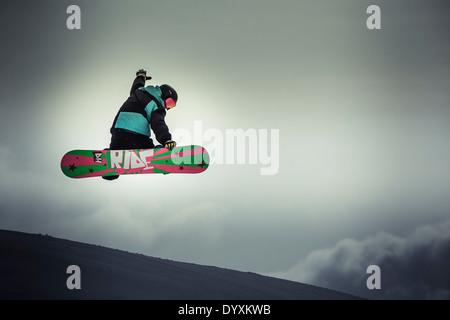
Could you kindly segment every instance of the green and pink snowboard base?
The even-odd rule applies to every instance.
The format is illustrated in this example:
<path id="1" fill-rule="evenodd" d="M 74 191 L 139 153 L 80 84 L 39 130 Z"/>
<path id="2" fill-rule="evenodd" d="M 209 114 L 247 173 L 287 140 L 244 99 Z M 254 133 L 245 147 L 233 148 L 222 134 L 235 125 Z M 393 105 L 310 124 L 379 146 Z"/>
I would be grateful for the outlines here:
<path id="1" fill-rule="evenodd" d="M 204 172 L 209 167 L 209 156 L 207 152 L 203 147 L 194 145 L 178 147 L 171 150 L 165 148 L 147 149 L 121 150 L 74 150 L 69 152 L 64 155 L 61 161 L 61 168 L 63 173 L 70 178 L 83 178 L 116 175 L 145 174 L 161 173 L 165 174 L 174 173 L 192 174 Z"/>

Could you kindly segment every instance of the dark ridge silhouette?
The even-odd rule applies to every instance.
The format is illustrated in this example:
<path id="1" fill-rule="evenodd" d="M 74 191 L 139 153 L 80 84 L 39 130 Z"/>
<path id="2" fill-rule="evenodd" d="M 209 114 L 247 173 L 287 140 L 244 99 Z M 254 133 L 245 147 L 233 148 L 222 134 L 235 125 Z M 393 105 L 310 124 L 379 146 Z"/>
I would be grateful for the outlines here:
<path id="1" fill-rule="evenodd" d="M 298 300 L 302 299 L 313 300 L 336 300 L 359 299 L 358 297 L 319 287 L 260 275 L 255 273 L 237 271 L 221 268 L 174 261 L 88 244 L 56 238 L 46 235 L 24 233 L 14 231 L 0 230 L 0 299 L 139 299 L 172 300 Z M 81 289 L 68 289 L 67 280 L 74 275 L 71 272 L 67 273 L 67 268 L 73 264 L 80 268 L 80 281 Z"/>

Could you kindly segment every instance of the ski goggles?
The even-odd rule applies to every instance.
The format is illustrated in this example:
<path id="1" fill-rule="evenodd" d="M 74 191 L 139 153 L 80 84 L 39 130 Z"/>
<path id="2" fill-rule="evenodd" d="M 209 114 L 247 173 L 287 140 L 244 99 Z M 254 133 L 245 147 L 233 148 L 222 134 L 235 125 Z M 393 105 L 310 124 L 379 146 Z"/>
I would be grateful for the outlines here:
<path id="1" fill-rule="evenodd" d="M 170 109 L 176 106 L 176 102 L 171 98 L 167 98 L 165 101 L 166 109 Z"/>

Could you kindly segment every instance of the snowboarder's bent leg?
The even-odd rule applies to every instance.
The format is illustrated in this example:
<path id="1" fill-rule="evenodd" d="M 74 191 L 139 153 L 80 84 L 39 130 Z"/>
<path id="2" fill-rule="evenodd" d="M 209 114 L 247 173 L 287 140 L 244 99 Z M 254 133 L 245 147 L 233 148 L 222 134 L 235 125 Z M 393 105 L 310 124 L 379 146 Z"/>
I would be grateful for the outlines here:
<path id="1" fill-rule="evenodd" d="M 142 149 L 150 149 L 154 148 L 154 145 L 152 139 L 144 135 L 139 134 L 130 132 L 125 130 L 117 129 L 112 130 L 112 135 L 110 147 L 111 150 L 119 150 Z"/>
<path id="2" fill-rule="evenodd" d="M 119 150 L 142 149 L 152 149 L 155 147 L 153 142 L 151 138 L 140 134 L 130 132 L 125 130 L 117 129 L 112 129 L 112 136 L 109 150 Z M 111 181 L 119 178 L 119 175 L 112 175 L 108 176 L 102 176 L 103 179 Z"/>

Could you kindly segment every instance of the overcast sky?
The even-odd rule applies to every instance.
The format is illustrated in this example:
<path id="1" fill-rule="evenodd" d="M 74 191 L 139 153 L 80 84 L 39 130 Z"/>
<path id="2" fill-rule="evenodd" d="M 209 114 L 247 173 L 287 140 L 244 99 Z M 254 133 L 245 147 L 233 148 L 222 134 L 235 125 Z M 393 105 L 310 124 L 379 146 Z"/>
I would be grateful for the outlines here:
<path id="1" fill-rule="evenodd" d="M 383 298 L 450 298 L 450 197 L 450 65 L 449 6 L 447 1 L 234 1 L 198 1 L 18 1 L 2 5 L 0 16 L 1 51 L 0 102 L 0 228 L 55 236 L 170 259 L 268 274 L 368 297 Z M 275 175 L 260 175 L 264 166 L 260 152 L 256 164 L 213 164 L 203 175 L 125 176 L 113 182 L 96 179 L 70 180 L 60 170 L 61 156 L 73 149 L 103 149 L 109 145 L 109 129 L 119 107 L 127 97 L 136 69 L 145 68 L 154 79 L 147 84 L 170 84 L 178 91 L 180 103 L 166 115 L 168 126 L 182 144 L 198 143 L 216 150 L 211 155 L 215 161 L 222 151 L 226 159 L 227 131 L 241 129 L 257 133 L 258 144 L 247 147 L 278 151 L 279 167 Z M 373 264 L 381 266 L 382 290 L 371 291 L 366 288 L 366 268 Z M 381 7 L 381 30 L 368 30 L 366 8 L 373 3 Z M 81 8 L 81 30 L 68 30 L 66 8 L 73 3 Z M 274 143 L 261 143 L 263 131 L 270 137 L 275 130 L 279 135 Z M 215 136 L 223 136 L 223 146 L 219 142 Z"/>

